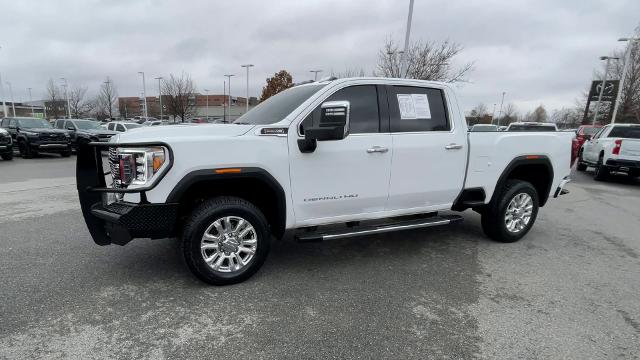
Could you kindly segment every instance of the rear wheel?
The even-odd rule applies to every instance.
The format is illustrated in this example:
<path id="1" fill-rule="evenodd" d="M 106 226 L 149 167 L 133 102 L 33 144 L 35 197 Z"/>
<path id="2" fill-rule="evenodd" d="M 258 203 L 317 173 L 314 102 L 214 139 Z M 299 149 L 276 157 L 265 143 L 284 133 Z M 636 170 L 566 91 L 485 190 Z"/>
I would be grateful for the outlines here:
<path id="1" fill-rule="evenodd" d="M 539 204 L 538 195 L 536 190 L 531 183 L 525 181 L 513 179 L 508 181 L 502 189 L 498 190 L 499 192 L 494 200 L 482 212 L 481 222 L 483 230 L 487 236 L 494 240 L 507 243 L 518 241 L 530 230 L 534 223 L 537 216 Z"/>
<path id="2" fill-rule="evenodd" d="M 609 176 L 610 175 L 610 171 L 607 166 L 603 164 L 603 154 L 600 154 L 597 164 L 595 168 L 594 177 L 594 179 L 598 181 L 602 181 L 606 180 Z"/>
<path id="3" fill-rule="evenodd" d="M 579 152 L 576 168 L 577 171 L 584 171 L 587 169 L 587 165 L 583 162 L 582 155 L 582 151 Z"/>
<path id="4" fill-rule="evenodd" d="M 233 197 L 217 197 L 206 201 L 193 211 L 185 226 L 182 238 L 182 249 L 185 260 L 192 273 L 203 281 L 213 285 L 226 285 L 241 282 L 252 276 L 263 264 L 269 251 L 270 243 L 270 236 L 267 220 L 259 209 L 252 204 L 242 199 Z"/>

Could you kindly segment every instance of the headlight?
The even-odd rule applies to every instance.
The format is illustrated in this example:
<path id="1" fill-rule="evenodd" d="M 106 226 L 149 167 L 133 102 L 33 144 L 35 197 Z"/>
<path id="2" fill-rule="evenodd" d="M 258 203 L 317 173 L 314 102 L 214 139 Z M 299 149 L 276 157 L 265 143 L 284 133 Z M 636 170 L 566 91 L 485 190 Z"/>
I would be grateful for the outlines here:
<path id="1" fill-rule="evenodd" d="M 151 186 L 157 178 L 167 170 L 169 166 L 169 150 L 165 147 L 161 146 L 157 147 L 131 148 L 111 148 L 109 152 L 109 160 L 111 169 L 111 173 L 114 181 L 114 187 L 131 189 L 140 188 L 145 188 Z"/>
<path id="2" fill-rule="evenodd" d="M 69 137 L 70 139 L 70 137 L 69 133 L 64 133 L 66 139 L 67 138 L 68 139 Z"/>

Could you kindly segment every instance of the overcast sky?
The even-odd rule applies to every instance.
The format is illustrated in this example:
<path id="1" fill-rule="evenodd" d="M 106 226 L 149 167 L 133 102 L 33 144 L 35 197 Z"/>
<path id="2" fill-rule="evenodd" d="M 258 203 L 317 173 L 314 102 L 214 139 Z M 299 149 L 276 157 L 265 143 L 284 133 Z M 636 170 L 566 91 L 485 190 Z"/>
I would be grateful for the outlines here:
<path id="1" fill-rule="evenodd" d="M 342 1 L 280 0 L 230 1 L 58 0 L 54 1 L 0 0 L 0 71 L 4 82 L 11 81 L 16 101 L 28 100 L 27 88 L 32 86 L 34 99 L 44 98 L 46 80 L 66 77 L 71 86 L 87 86 L 93 94 L 107 75 L 114 81 L 121 96 L 137 96 L 142 88 L 138 71 L 146 71 L 147 95 L 157 95 L 157 82 L 153 78 L 183 71 L 190 73 L 199 89 L 211 89 L 213 93 L 222 93 L 224 74 L 235 73 L 231 86 L 233 95 L 244 95 L 246 78 L 240 64 L 253 62 L 250 78 L 250 95 L 258 97 L 266 78 L 280 69 L 290 70 L 296 82 L 313 78 L 310 69 L 323 69 L 325 73 L 363 68 L 368 75 L 375 69 L 378 52 L 388 37 L 403 42 L 409 0 L 357 0 Z M 449 1 L 415 0 L 411 40 L 442 41 L 448 39 L 465 46 L 457 62 L 475 61 L 475 67 L 468 77 L 469 83 L 456 85 L 466 111 L 483 101 L 491 111 L 494 103 L 499 103 L 502 91 L 507 91 L 505 103 L 512 102 L 525 112 L 542 103 L 549 109 L 571 106 L 590 81 L 594 70 L 603 66 L 597 58 L 623 46 L 616 39 L 630 34 L 640 22 L 640 0 L 555 0 Z M 5 94 L 9 98 L 7 86 L 3 83 Z"/>

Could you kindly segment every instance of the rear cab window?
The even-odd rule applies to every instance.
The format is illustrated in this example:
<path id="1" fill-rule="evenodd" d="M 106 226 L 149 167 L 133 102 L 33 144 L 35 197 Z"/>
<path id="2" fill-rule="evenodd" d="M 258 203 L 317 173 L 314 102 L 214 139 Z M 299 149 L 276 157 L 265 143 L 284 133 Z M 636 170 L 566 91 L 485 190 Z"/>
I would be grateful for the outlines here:
<path id="1" fill-rule="evenodd" d="M 607 137 L 612 138 L 623 138 L 636 139 L 640 139 L 640 126 L 614 126 L 609 133 Z"/>
<path id="2" fill-rule="evenodd" d="M 391 133 L 412 132 L 451 131 L 451 126 L 447 112 L 444 95 L 441 89 L 428 88 L 424 87 L 400 86 L 387 86 L 390 122 L 390 129 Z"/>

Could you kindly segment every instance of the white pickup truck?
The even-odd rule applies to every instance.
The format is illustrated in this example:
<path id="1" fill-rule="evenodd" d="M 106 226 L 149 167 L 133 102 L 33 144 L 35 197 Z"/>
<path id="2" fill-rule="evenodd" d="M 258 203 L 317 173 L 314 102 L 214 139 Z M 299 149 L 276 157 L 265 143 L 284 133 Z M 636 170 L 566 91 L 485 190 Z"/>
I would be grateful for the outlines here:
<path id="1" fill-rule="evenodd" d="M 255 273 L 267 257 L 271 237 L 282 238 L 288 235 L 300 241 L 319 241 L 448 224 L 461 220 L 461 216 L 439 212 L 472 209 L 482 214 L 482 227 L 488 236 L 503 243 L 517 241 L 531 229 L 539 209 L 550 198 L 565 192 L 562 187 L 569 181 L 571 134 L 558 132 L 469 132 L 452 87 L 443 83 L 403 79 L 353 78 L 323 80 L 293 87 L 266 100 L 233 123 L 196 126 L 164 126 L 136 129 L 114 136 L 109 143 L 91 143 L 77 153 L 77 184 L 85 221 L 96 244 L 126 244 L 133 238 L 155 238 L 180 237 L 185 260 L 192 272 L 205 282 L 218 285 L 240 282 Z"/>
<path id="2" fill-rule="evenodd" d="M 631 177 L 635 177 L 640 176 L 640 124 L 622 124 L 618 123 L 605 126 L 597 133 L 584 143 L 578 155 L 577 170 L 584 171 L 589 166 L 595 167 L 594 178 L 597 180 L 606 180 L 612 171 L 620 171 L 625 172 Z"/>

